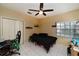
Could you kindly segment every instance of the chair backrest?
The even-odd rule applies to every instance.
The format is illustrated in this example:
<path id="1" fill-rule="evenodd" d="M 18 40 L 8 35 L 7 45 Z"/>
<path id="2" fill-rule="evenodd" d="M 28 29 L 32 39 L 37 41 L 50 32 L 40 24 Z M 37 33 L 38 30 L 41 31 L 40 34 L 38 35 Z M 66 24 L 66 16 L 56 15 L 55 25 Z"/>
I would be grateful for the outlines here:
<path id="1" fill-rule="evenodd" d="M 21 31 L 18 31 L 16 37 L 17 40 L 18 38 L 18 43 L 20 43 L 21 35 Z"/>

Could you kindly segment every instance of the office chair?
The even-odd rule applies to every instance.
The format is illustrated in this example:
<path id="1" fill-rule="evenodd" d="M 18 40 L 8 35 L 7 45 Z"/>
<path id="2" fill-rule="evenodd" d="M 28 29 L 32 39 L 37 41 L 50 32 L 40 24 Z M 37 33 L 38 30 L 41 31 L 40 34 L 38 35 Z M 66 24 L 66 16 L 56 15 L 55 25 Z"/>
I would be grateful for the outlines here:
<path id="1" fill-rule="evenodd" d="M 18 31 L 16 37 L 17 38 L 11 41 L 12 43 L 10 49 L 11 47 L 10 54 L 10 55 L 17 54 L 18 54 L 20 55 L 19 51 L 20 47 L 20 43 L 21 35 L 21 31 Z"/>

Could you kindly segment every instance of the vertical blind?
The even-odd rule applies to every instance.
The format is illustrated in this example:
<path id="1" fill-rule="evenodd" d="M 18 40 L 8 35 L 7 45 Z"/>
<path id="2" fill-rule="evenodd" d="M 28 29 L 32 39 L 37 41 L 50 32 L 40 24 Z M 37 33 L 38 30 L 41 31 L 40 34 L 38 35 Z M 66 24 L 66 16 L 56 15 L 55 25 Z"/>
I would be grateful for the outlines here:
<path id="1" fill-rule="evenodd" d="M 68 21 L 64 22 L 58 22 L 57 25 L 57 35 L 59 36 L 71 38 L 79 38 L 79 23 L 75 23 L 78 21 L 71 21 L 67 22 Z"/>
<path id="2" fill-rule="evenodd" d="M 6 18 L 1 18 L 0 21 L 0 40 L 6 40 L 10 39 L 11 40 L 16 38 L 17 31 L 19 31 L 20 30 L 22 34 L 21 38 L 23 39 L 23 22 L 22 21 L 14 20 Z"/>

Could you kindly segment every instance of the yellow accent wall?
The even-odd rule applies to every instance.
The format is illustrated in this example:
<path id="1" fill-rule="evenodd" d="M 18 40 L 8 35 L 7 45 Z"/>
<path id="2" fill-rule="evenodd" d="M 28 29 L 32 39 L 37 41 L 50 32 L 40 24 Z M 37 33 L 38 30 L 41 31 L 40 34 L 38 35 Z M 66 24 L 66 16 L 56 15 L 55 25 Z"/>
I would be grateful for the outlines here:
<path id="1" fill-rule="evenodd" d="M 79 21 L 79 9 L 76 10 L 73 10 L 68 12 L 57 15 L 51 16 L 45 17 L 47 18 L 43 18 L 39 19 L 41 20 L 41 23 L 38 23 L 41 25 L 41 29 L 40 32 L 47 33 L 51 36 L 56 36 L 57 38 L 56 32 L 56 27 L 50 27 L 56 23 L 54 22 L 58 22 L 67 21 L 74 20 L 78 19 Z M 68 42 L 67 38 L 59 37 L 58 38 L 59 39 L 58 42 L 66 45 L 68 44 Z"/>

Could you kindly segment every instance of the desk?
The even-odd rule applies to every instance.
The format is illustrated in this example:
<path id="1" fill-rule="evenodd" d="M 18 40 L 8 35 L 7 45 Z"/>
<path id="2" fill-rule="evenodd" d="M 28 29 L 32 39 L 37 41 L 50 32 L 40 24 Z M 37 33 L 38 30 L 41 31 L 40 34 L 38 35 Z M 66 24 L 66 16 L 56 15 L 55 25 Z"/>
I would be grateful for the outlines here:
<path id="1" fill-rule="evenodd" d="M 79 52 L 79 47 L 77 47 L 73 45 L 72 44 L 71 52 L 71 56 L 78 56 Z"/>

